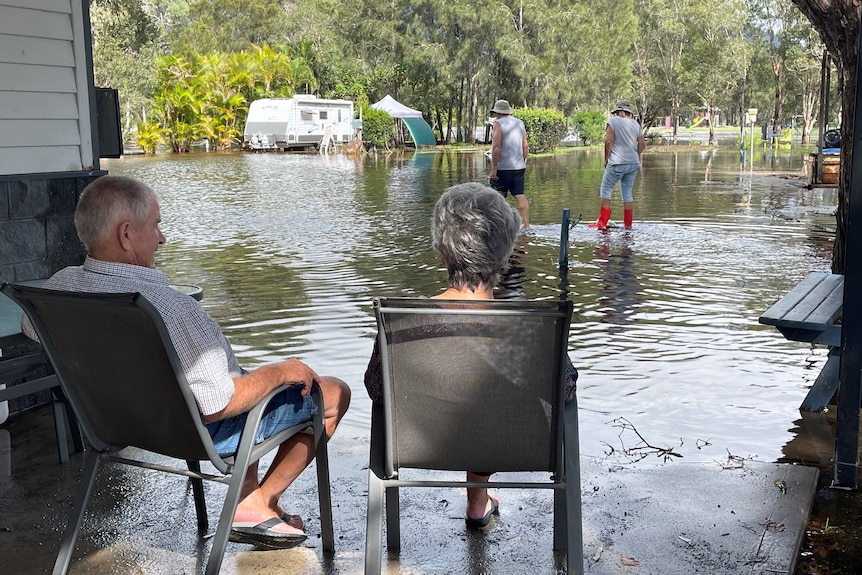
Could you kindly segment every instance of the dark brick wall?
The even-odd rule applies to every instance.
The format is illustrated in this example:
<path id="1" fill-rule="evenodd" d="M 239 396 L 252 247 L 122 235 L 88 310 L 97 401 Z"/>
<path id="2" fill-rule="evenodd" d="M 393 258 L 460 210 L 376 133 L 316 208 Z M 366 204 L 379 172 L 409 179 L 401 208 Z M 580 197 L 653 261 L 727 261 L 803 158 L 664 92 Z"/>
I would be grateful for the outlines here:
<path id="1" fill-rule="evenodd" d="M 48 277 L 58 270 L 70 265 L 78 265 L 84 261 L 85 249 L 78 239 L 74 225 L 74 211 L 81 193 L 86 185 L 99 176 L 82 175 L 78 176 L 27 179 L 20 181 L 0 181 L 0 283 L 21 281 Z M 38 394 L 9 400 L 9 412 L 13 413 L 49 400 L 49 391 Z M 39 346 L 24 342 L 2 350 L 3 357 L 14 357 L 31 352 Z"/>
<path id="2" fill-rule="evenodd" d="M 81 193 L 85 186 L 98 176 L 81 176 L 76 177 L 0 182 L 0 281 L 17 281 L 47 277 L 66 266 L 81 264 L 86 252 L 77 237 L 74 226 L 74 210 Z"/>

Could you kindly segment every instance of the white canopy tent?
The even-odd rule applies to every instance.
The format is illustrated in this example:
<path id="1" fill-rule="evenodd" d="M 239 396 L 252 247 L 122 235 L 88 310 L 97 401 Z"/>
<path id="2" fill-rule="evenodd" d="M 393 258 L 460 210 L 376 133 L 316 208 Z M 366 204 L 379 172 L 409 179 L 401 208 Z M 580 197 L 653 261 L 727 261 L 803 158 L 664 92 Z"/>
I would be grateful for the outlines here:
<path id="1" fill-rule="evenodd" d="M 394 118 L 422 118 L 422 112 L 408 107 L 394 99 L 391 95 L 387 94 L 383 99 L 371 105 L 372 108 L 384 111 Z"/>
<path id="2" fill-rule="evenodd" d="M 391 95 L 387 94 L 384 98 L 370 106 L 377 110 L 384 111 L 394 118 L 402 122 L 409 132 L 414 144 L 417 148 L 421 146 L 432 146 L 436 145 L 436 141 L 433 131 L 423 117 L 422 112 L 411 108 L 395 100 Z M 398 134 L 399 142 L 403 142 L 403 136 L 400 128 Z"/>

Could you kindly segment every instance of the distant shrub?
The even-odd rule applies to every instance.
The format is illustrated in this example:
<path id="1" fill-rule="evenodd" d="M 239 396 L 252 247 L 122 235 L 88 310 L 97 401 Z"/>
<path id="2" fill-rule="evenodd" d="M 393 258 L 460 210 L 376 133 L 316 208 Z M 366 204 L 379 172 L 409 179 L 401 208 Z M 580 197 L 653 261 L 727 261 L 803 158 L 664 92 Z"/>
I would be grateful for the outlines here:
<path id="1" fill-rule="evenodd" d="M 755 148 L 759 147 L 763 144 L 763 140 L 761 132 L 759 130 L 755 130 L 753 134 L 751 132 L 747 132 L 744 136 L 737 136 L 737 143 L 741 145 L 741 148 L 748 150 L 751 148 L 752 140 L 753 135 L 753 143 Z"/>
<path id="2" fill-rule="evenodd" d="M 585 145 L 595 145 L 604 141 L 605 133 L 605 127 L 607 123 L 607 118 L 603 112 L 595 111 L 582 111 L 575 115 L 573 121 Z"/>
<path id="3" fill-rule="evenodd" d="M 156 122 L 148 121 L 142 121 L 137 124 L 135 136 L 137 140 L 138 146 L 142 149 L 145 154 L 154 154 L 158 145 L 162 144 L 165 140 L 164 136 L 164 132 L 160 125 Z"/>
<path id="4" fill-rule="evenodd" d="M 657 144 L 662 142 L 662 133 L 657 130 L 648 130 L 644 137 L 647 143 L 652 144 Z"/>
<path id="5" fill-rule="evenodd" d="M 552 151 L 559 146 L 559 142 L 567 134 L 567 123 L 565 115 L 561 112 L 549 109 L 527 108 L 522 108 L 515 111 L 514 116 L 522 120 L 525 125 L 530 153 L 544 153 Z"/>
<path id="6" fill-rule="evenodd" d="M 395 136 L 395 123 L 393 117 L 385 111 L 375 109 L 366 103 L 362 104 L 362 120 L 363 140 L 371 146 L 388 150 Z"/>

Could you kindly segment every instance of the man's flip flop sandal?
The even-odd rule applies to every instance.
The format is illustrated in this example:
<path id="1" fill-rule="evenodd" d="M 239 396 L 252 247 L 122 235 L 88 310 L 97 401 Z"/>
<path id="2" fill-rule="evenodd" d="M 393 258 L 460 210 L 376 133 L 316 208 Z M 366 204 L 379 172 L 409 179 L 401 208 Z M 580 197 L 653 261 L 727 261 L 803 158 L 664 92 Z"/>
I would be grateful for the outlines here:
<path id="1" fill-rule="evenodd" d="M 256 524 L 249 522 L 233 522 L 229 538 L 231 542 L 252 544 L 262 548 L 273 549 L 288 549 L 298 545 L 307 539 L 307 534 L 290 534 L 272 530 L 275 526 L 285 522 L 280 518 L 275 517 Z"/>

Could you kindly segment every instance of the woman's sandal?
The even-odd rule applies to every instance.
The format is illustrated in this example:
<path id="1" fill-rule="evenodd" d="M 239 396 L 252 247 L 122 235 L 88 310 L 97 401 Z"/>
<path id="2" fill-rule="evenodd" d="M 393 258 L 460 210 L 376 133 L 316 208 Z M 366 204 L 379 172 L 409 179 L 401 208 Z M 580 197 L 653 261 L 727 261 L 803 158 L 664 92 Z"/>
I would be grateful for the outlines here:
<path id="1" fill-rule="evenodd" d="M 499 515 L 499 500 L 489 495 L 489 499 L 491 503 L 491 507 L 485 515 L 481 518 L 475 519 L 468 517 L 465 518 L 466 527 L 473 529 L 480 529 L 486 527 L 490 522 L 492 515 Z"/>

